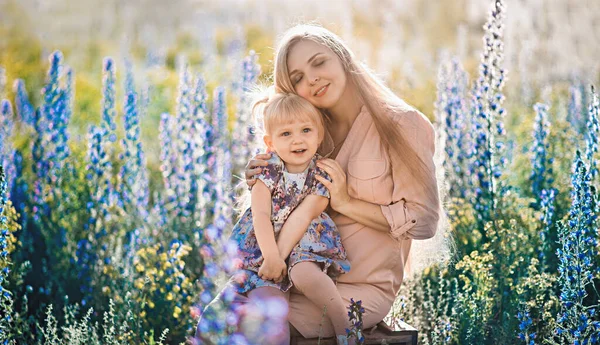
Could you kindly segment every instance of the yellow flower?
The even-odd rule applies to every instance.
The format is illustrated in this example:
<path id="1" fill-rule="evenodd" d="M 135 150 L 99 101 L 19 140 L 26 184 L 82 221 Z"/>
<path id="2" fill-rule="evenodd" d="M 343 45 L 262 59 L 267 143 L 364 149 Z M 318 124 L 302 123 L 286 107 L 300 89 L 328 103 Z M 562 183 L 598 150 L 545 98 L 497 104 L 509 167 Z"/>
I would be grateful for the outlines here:
<path id="1" fill-rule="evenodd" d="M 168 301 L 172 301 L 174 299 L 174 295 L 170 292 L 168 294 L 167 292 L 166 298 Z"/>
<path id="2" fill-rule="evenodd" d="M 142 289 L 144 285 L 144 280 L 142 278 L 138 278 L 138 280 L 137 278 L 134 284 L 135 288 L 140 289 Z"/>
<path id="3" fill-rule="evenodd" d="M 111 290 L 110 287 L 106 286 L 105 285 L 102 289 L 102 291 L 105 295 L 109 295 Z"/>
<path id="4" fill-rule="evenodd" d="M 180 307 L 176 306 L 175 306 L 174 310 L 174 314 L 179 314 L 183 311 L 182 310 Z"/>
<path id="5" fill-rule="evenodd" d="M 148 301 L 148 305 L 150 309 L 151 308 L 153 309 L 155 307 L 155 303 L 152 301 Z"/>
<path id="6" fill-rule="evenodd" d="M 177 285 L 176 284 L 173 288 L 173 290 L 176 294 L 177 293 L 180 291 L 180 287 Z"/>
<path id="7" fill-rule="evenodd" d="M 138 273 L 139 272 L 143 272 L 144 270 L 144 266 L 140 264 L 137 264 L 135 267 Z"/>
<path id="8" fill-rule="evenodd" d="M 146 315 L 146 311 L 142 311 L 140 314 L 140 317 L 144 318 Z"/>

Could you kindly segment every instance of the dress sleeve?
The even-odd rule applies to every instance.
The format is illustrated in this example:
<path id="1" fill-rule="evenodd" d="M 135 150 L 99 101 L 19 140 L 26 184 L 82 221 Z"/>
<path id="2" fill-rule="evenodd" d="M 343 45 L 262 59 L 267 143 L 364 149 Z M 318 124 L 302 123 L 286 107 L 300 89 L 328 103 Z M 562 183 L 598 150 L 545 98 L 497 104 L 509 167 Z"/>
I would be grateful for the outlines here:
<path id="1" fill-rule="evenodd" d="M 280 159 L 275 153 L 271 153 L 271 157 L 268 161 L 268 166 L 263 167 L 260 173 L 255 176 L 255 178 L 262 181 L 268 188 L 270 193 L 273 194 L 273 190 L 275 186 L 281 177 L 282 171 L 282 165 L 283 163 Z"/>
<path id="2" fill-rule="evenodd" d="M 312 187 L 310 193 L 316 195 L 323 196 L 329 199 L 330 198 L 330 194 L 328 189 L 319 181 L 315 178 L 314 177 Z M 314 174 L 317 175 L 321 176 L 329 181 L 333 181 L 332 180 L 328 174 L 323 170 L 315 166 L 315 170 Z"/>
<path id="3" fill-rule="evenodd" d="M 435 152 L 435 133 L 432 123 L 422 114 L 415 110 L 396 115 L 395 120 L 400 121 L 404 132 L 412 147 L 425 164 L 429 177 L 428 182 L 435 190 L 434 195 L 428 195 L 426 187 L 422 183 L 418 183 L 403 164 L 397 160 L 391 159 L 392 176 L 394 183 L 392 195 L 392 203 L 388 205 L 382 205 L 381 209 L 383 214 L 390 226 L 390 234 L 395 240 L 414 239 L 425 239 L 433 237 L 436 233 L 440 210 L 440 203 L 433 157 Z"/>

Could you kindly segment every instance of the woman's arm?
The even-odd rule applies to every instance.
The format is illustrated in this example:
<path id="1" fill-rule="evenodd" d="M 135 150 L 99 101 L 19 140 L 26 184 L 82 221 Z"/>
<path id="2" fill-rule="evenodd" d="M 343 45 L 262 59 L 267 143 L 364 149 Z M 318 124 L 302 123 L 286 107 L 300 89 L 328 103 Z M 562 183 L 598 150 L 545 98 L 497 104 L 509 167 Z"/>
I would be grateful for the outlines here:
<path id="1" fill-rule="evenodd" d="M 337 207 L 336 211 L 368 227 L 379 231 L 386 232 L 390 232 L 390 226 L 381 209 L 381 205 L 370 203 L 366 201 L 350 197 L 349 199 Z"/>
<path id="2" fill-rule="evenodd" d="M 262 181 L 257 180 L 251 191 L 251 208 L 254 228 L 258 244 L 262 254 L 266 261 L 267 258 L 279 257 L 279 253 L 275 239 L 273 226 L 271 222 L 271 195 L 267 186 Z"/>
<path id="3" fill-rule="evenodd" d="M 285 260 L 292 250 L 300 240 L 306 231 L 312 220 L 319 216 L 327 207 L 329 199 L 323 196 L 315 195 L 308 195 L 288 217 L 281 230 L 278 239 L 277 244 L 281 258 Z"/>
<path id="4" fill-rule="evenodd" d="M 330 190 L 332 208 L 364 225 L 377 230 L 389 232 L 394 239 L 427 239 L 435 235 L 441 210 L 437 186 L 435 167 L 433 160 L 433 156 L 435 152 L 435 133 L 432 125 L 425 116 L 415 111 L 405 112 L 401 119 L 406 122 L 404 127 L 413 128 L 410 141 L 417 154 L 425 164 L 429 177 L 428 185 L 435 190 L 435 194 L 427 193 L 427 186 L 416 180 L 397 160 L 392 160 L 392 176 L 394 183 L 392 198 L 393 202 L 388 205 L 378 205 L 350 197 L 347 190 L 346 175 L 340 165 L 334 160 L 326 159 L 319 161 L 318 166 L 325 170 L 332 179 L 332 183 L 322 178 L 316 177 Z"/>
<path id="5" fill-rule="evenodd" d="M 331 207 L 336 211 L 366 226 L 376 230 L 390 232 L 390 226 L 383 213 L 380 205 L 370 203 L 359 199 L 353 198 L 349 195 L 347 190 L 346 175 L 342 168 L 335 160 L 329 159 L 322 159 L 317 164 L 322 169 L 331 177 L 332 182 L 320 176 L 315 177 L 329 190 L 331 197 Z"/>

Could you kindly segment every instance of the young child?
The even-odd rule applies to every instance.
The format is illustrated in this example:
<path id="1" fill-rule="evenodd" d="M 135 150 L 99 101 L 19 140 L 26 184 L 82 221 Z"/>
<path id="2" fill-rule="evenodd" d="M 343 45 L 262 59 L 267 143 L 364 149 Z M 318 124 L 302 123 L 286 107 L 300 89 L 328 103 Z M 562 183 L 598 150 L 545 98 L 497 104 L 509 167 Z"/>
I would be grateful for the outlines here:
<path id="1" fill-rule="evenodd" d="M 327 178 L 324 172 L 316 167 L 316 162 L 319 157 L 316 152 L 324 136 L 324 125 L 321 113 L 306 100 L 297 95 L 279 93 L 257 102 L 253 110 L 262 112 L 265 132 L 264 141 L 273 155 L 268 164 L 257 176 L 257 182 L 251 189 L 251 207 L 247 209 L 232 231 L 232 238 L 238 243 L 240 256 L 243 263 L 241 278 L 235 285 L 238 293 L 246 295 L 251 299 L 256 296 L 262 298 L 267 296 L 287 298 L 286 292 L 291 288 L 297 275 L 315 272 L 320 275 L 319 283 L 310 287 L 311 293 L 302 292 L 317 305 L 327 308 L 326 313 L 334 326 L 339 344 L 347 344 L 345 329 L 350 327 L 346 307 L 336 288 L 334 281 L 338 276 L 351 270 L 337 229 L 331 218 L 324 212 L 329 202 L 329 191 L 314 177 L 318 174 Z M 283 237 L 287 241 L 277 241 Z"/>

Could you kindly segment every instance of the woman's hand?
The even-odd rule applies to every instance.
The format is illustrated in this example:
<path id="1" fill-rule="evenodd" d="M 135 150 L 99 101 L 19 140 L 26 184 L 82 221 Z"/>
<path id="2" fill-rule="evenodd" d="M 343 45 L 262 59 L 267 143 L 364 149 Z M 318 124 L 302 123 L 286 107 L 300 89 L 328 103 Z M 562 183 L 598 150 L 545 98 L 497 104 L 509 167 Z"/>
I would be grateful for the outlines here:
<path id="1" fill-rule="evenodd" d="M 322 159 L 317 162 L 317 166 L 325 171 L 333 181 L 329 181 L 321 176 L 316 175 L 317 180 L 321 182 L 329 191 L 330 195 L 330 205 L 333 210 L 340 212 L 341 209 L 352 200 L 348 193 L 345 173 L 337 161 L 330 159 Z"/>
<path id="2" fill-rule="evenodd" d="M 280 283 L 283 279 L 287 272 L 287 266 L 284 260 L 277 256 L 265 258 L 258 272 L 259 277 L 264 280 L 271 280 L 276 283 Z"/>
<path id="3" fill-rule="evenodd" d="M 271 153 L 265 153 L 263 154 L 259 154 L 253 157 L 246 166 L 245 170 L 245 174 L 246 182 L 250 189 L 256 182 L 254 176 L 262 171 L 261 167 L 268 166 L 267 160 L 271 158 Z"/>

